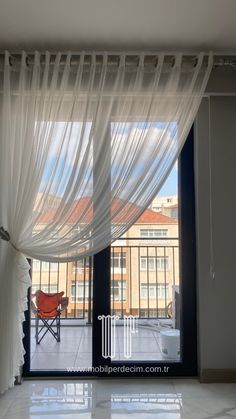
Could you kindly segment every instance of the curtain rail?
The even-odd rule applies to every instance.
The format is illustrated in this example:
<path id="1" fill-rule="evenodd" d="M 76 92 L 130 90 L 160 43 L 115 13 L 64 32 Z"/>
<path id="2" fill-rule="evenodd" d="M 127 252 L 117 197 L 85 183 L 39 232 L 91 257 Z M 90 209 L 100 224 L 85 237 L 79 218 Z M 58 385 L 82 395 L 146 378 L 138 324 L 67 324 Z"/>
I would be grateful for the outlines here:
<path id="1" fill-rule="evenodd" d="M 111 51 L 81 51 L 79 52 L 75 51 L 59 51 L 64 58 L 70 52 L 72 57 L 70 63 L 72 65 L 78 65 L 78 60 L 82 53 L 84 54 L 84 65 L 91 65 L 91 55 L 95 53 L 97 65 L 102 64 L 102 57 L 106 54 L 109 59 L 108 64 L 110 66 L 116 66 L 121 55 L 125 56 L 127 66 L 137 65 L 137 61 L 141 54 L 143 54 L 146 65 L 155 65 L 160 54 L 165 56 L 167 63 L 171 64 L 174 63 L 175 56 L 182 52 L 162 51 Z M 236 52 L 234 53 L 229 53 L 225 54 L 221 53 L 213 53 L 213 67 L 231 66 L 236 68 Z M 194 64 L 197 62 L 197 58 L 200 52 L 184 52 L 183 57 L 185 64 L 190 63 Z M 14 62 L 20 61 L 22 53 L 22 51 L 9 51 L 10 56 Z M 25 51 L 26 57 L 30 65 L 36 51 Z M 0 51 L 0 62 L 3 62 L 5 52 Z M 49 51 L 51 57 L 55 56 L 59 52 L 53 51 Z M 45 54 L 45 51 L 38 51 L 42 58 Z M 61 59 L 60 63 L 62 66 L 65 62 L 65 59 Z M 205 57 L 207 57 L 209 53 L 205 52 Z M 55 61 L 51 60 L 51 65 L 53 65 Z"/>
<path id="2" fill-rule="evenodd" d="M 236 57 L 233 59 L 226 58 L 214 59 L 213 67 L 225 67 L 229 66 L 236 67 Z M 152 59 L 145 59 L 145 66 L 152 66 L 156 65 L 157 60 L 158 56 L 157 55 L 154 57 L 153 55 Z M 193 56 L 190 60 L 184 60 L 185 64 L 191 64 L 195 65 L 197 62 L 197 57 Z M 126 60 L 126 65 L 131 67 L 133 66 L 137 66 L 137 60 L 129 60 L 131 61 Z M 107 63 L 110 67 L 114 67 L 118 65 L 119 59 L 115 60 L 111 60 Z M 166 61 L 166 65 L 174 65 L 174 56 L 170 56 L 170 59 Z M 28 65 L 33 64 L 33 60 L 32 56 L 26 55 Z M 18 61 L 15 55 L 11 55 L 12 59 L 12 63 L 20 63 L 20 57 Z M 88 59 L 84 59 L 84 66 L 89 66 L 92 62 Z M 71 58 L 70 65 L 78 65 L 78 60 L 72 59 Z M 4 62 L 4 57 L 0 55 L 0 65 Z M 97 65 L 102 65 L 102 60 L 97 60 Z M 61 60 L 59 65 L 64 65 L 66 60 Z M 54 65 L 55 61 L 51 61 L 49 65 Z M 44 61 L 42 59 L 41 64 L 44 64 Z M 155 62 L 154 59 L 155 58 Z"/>
<path id="3" fill-rule="evenodd" d="M 102 55 L 107 54 L 111 56 L 113 55 L 115 56 L 124 54 L 128 56 L 137 56 L 143 54 L 146 56 L 155 56 L 161 54 L 168 56 L 173 56 L 181 53 L 181 51 L 167 51 L 157 50 L 153 51 L 143 50 L 131 51 L 119 50 L 115 51 L 103 50 L 83 50 L 79 51 L 67 50 L 60 50 L 56 51 L 52 50 L 46 50 L 42 51 L 36 49 L 32 51 L 22 50 L 9 50 L 5 49 L 12 55 L 21 55 L 23 51 L 28 55 L 34 55 L 37 50 L 40 54 L 44 54 L 48 52 L 52 55 L 56 55 L 59 51 L 63 55 L 70 53 L 74 56 L 79 56 L 83 53 L 86 55 L 91 55 L 94 53 L 97 55 Z M 196 56 L 202 51 L 191 51 L 193 52 L 187 51 L 189 52 L 183 52 L 182 51 L 183 56 Z M 223 56 L 231 56 L 235 55 L 236 57 L 236 52 L 231 54 L 214 54 L 214 56 L 218 55 Z M 0 50 L 0 56 L 5 54 L 5 50 Z M 208 54 L 208 50 L 204 53 Z"/>
<path id="4" fill-rule="evenodd" d="M 224 67 L 231 66 L 236 68 L 236 55 L 235 58 L 231 58 L 225 57 L 214 58 L 213 67 Z M 158 57 L 158 53 L 154 56 L 145 56 L 145 65 L 150 66 L 155 65 Z M 184 56 L 184 60 L 186 64 L 194 64 L 194 66 L 197 61 L 197 56 L 191 56 L 191 60 Z M 108 65 L 112 67 L 118 65 L 119 59 L 118 60 L 119 55 L 114 54 L 113 57 L 117 56 L 117 59 L 108 61 Z M 137 65 L 137 60 L 131 60 L 126 60 L 126 65 L 130 66 Z M 174 64 L 174 55 L 169 55 L 169 60 L 167 60 L 167 63 Z M 72 58 L 69 65 L 78 65 L 78 60 Z M 32 64 L 33 55 L 27 55 L 27 60 L 29 64 Z M 17 62 L 18 57 L 19 59 L 19 63 L 21 58 L 14 55 L 15 54 L 11 54 L 12 59 L 13 57 L 13 62 Z M 85 65 L 89 66 L 91 63 L 90 59 L 85 59 L 84 62 Z M 102 59 L 96 59 L 97 65 L 102 65 Z M 3 62 L 4 56 L 0 54 L 0 62 Z M 64 65 L 66 60 L 61 60 L 59 65 Z M 52 65 L 56 62 L 52 61 L 49 63 Z M 40 63 L 44 65 L 44 60 Z M 128 54 L 127 56 L 129 59 L 130 57 Z M 138 58 L 138 55 L 135 56 Z M 72 56 L 73 58 L 73 53 Z M 155 58 L 155 63 L 154 61 Z M 98 55 L 99 58 L 99 54 Z"/>
<path id="5" fill-rule="evenodd" d="M 114 51 L 106 50 L 85 50 L 81 49 L 80 51 L 74 51 L 69 49 L 65 50 L 52 50 L 46 49 L 42 51 L 42 50 L 36 48 L 33 50 L 12 50 L 5 48 L 7 49 L 0 49 L 0 56 L 5 54 L 5 51 L 7 51 L 11 54 L 16 55 L 21 55 L 23 51 L 28 55 L 33 55 L 37 50 L 40 54 L 44 54 L 48 51 L 50 54 L 55 55 L 59 52 L 63 54 L 68 54 L 69 51 L 73 56 L 78 56 L 83 53 L 86 55 L 90 55 L 94 53 L 98 55 L 108 54 L 109 55 L 119 55 L 123 54 L 132 56 L 133 55 L 138 55 L 142 54 L 147 55 L 154 55 L 162 54 L 172 56 L 182 53 L 183 56 L 196 56 L 202 52 L 208 54 L 211 50 L 214 57 L 236 57 L 236 51 L 213 51 L 209 48 L 208 50 L 191 51 L 171 50 L 127 50 L 112 50 Z"/>

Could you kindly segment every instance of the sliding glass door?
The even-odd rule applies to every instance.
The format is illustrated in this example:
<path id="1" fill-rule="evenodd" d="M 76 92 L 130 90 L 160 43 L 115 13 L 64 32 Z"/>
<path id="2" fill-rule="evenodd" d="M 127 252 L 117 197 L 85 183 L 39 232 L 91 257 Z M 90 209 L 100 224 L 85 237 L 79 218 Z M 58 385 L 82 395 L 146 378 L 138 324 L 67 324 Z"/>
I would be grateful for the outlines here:
<path id="1" fill-rule="evenodd" d="M 125 235 L 94 257 L 94 270 L 97 274 L 94 285 L 94 301 L 96 305 L 93 315 L 95 330 L 93 344 L 93 361 L 97 368 L 102 367 L 102 371 L 109 371 L 109 375 L 118 376 L 141 375 L 146 376 L 153 375 L 162 376 L 185 375 L 196 375 L 196 332 L 195 309 L 195 249 L 193 157 L 193 131 L 191 131 L 174 171 L 167 187 L 175 189 L 173 176 L 175 172 L 178 193 L 160 195 L 128 231 Z"/>
<path id="2" fill-rule="evenodd" d="M 26 351 L 25 375 L 86 375 L 125 376 L 134 375 L 153 376 L 196 375 L 196 332 L 195 309 L 195 249 L 193 155 L 193 131 L 191 131 L 179 159 L 159 194 L 129 230 L 109 247 L 92 257 L 64 264 L 31 261 L 32 271 L 32 286 L 29 298 L 31 305 L 35 292 L 39 289 L 47 293 L 63 292 L 68 299 L 68 304 L 61 314 L 61 339 L 58 343 L 49 331 L 38 345 L 35 341 L 35 316 L 32 310 L 28 310 L 25 326 L 25 343 Z M 109 166 L 109 155 L 106 162 Z"/>

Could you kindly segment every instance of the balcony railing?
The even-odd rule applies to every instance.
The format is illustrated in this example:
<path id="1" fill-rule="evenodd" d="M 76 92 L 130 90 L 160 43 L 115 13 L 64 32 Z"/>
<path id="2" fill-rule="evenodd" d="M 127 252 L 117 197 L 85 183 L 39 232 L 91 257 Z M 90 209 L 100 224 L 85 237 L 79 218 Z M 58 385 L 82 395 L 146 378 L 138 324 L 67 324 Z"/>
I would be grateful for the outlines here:
<path id="1" fill-rule="evenodd" d="M 170 305 L 173 299 L 173 288 L 179 285 L 179 249 L 178 238 L 142 238 L 128 238 L 120 239 L 111 246 L 111 313 L 121 316 L 132 314 L 142 318 L 168 318 Z M 64 291 L 65 295 L 69 297 L 69 305 L 63 316 L 69 319 L 83 319 L 91 322 L 92 316 L 93 258 L 89 257 L 72 263 L 51 263 L 32 260 L 32 293 L 39 289 L 45 292 L 55 292 Z"/>

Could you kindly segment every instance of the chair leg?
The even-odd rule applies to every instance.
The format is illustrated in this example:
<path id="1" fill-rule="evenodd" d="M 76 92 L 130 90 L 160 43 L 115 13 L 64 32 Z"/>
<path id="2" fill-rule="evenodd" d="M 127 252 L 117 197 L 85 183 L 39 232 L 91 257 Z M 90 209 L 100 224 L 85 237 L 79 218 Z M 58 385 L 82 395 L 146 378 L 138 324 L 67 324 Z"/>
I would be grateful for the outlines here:
<path id="1" fill-rule="evenodd" d="M 60 342 L 60 313 L 57 318 L 57 341 Z"/>
<path id="2" fill-rule="evenodd" d="M 36 344 L 39 344 L 44 337 L 49 331 L 58 343 L 59 341 L 60 343 L 60 314 L 58 314 L 53 318 L 42 318 L 42 324 L 40 327 L 39 320 L 40 320 L 39 316 L 36 316 L 35 319 L 36 332 L 35 336 L 36 340 Z M 56 329 L 55 331 L 53 328 L 54 326 Z M 44 329 L 46 329 L 44 333 L 43 332 Z"/>
<path id="3" fill-rule="evenodd" d="M 36 340 L 36 344 L 39 344 L 39 339 L 38 335 L 39 327 L 39 318 L 36 314 L 35 322 L 36 320 L 36 335 L 35 333 Z"/>

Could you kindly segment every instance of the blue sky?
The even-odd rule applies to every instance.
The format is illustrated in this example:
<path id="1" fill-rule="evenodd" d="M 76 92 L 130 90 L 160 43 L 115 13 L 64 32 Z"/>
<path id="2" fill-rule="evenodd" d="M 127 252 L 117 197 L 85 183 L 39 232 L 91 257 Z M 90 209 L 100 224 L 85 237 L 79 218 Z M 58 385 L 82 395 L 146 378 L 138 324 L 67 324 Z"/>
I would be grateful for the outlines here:
<path id="1" fill-rule="evenodd" d="M 91 128 L 91 124 L 86 123 L 85 130 L 82 135 L 82 123 L 75 123 L 71 126 L 73 130 L 69 129 L 65 130 L 66 126 L 65 122 L 58 122 L 55 127 L 55 131 L 54 135 L 58 141 L 54 141 L 49 153 L 42 179 L 42 183 L 40 189 L 46 188 L 51 176 L 53 177 L 51 186 L 49 192 L 55 194 L 63 194 L 73 170 L 73 165 L 75 154 L 78 150 L 79 139 L 81 138 L 81 143 L 80 148 L 81 158 L 80 162 L 83 160 L 88 141 Z M 178 179 L 177 164 L 175 164 L 170 174 L 158 195 L 161 196 L 177 194 L 177 185 Z M 122 128 L 128 129 L 127 124 L 118 124 L 112 123 L 112 129 L 118 128 L 124 136 L 124 140 L 127 140 Z M 172 137 L 174 137 L 176 133 L 176 123 L 168 123 L 168 129 Z M 83 188 L 88 180 L 89 175 L 92 179 L 90 170 L 88 170 L 83 172 Z M 135 167 L 131 175 L 136 176 L 142 169 L 141 162 Z M 153 127 L 160 129 L 166 127 L 166 123 L 153 123 Z M 134 123 L 130 123 L 132 129 L 142 127 L 142 123 Z M 58 151 L 62 143 L 63 147 L 60 159 L 58 163 Z M 87 186 L 87 187 L 91 194 L 92 187 L 91 182 Z M 74 175 L 75 179 L 78 174 L 78 169 Z M 113 167 L 113 171 L 117 169 L 114 163 Z M 90 153 L 92 153 L 92 145 L 90 148 Z M 91 159 L 86 163 L 91 163 Z M 87 169 L 91 169 L 90 165 Z M 115 136 L 117 133 L 113 132 Z M 151 147 L 153 145 L 151 141 Z"/>
<path id="2" fill-rule="evenodd" d="M 165 183 L 158 194 L 158 196 L 174 195 L 177 194 L 178 190 L 177 192 L 178 178 L 177 165 L 175 164 L 167 179 Z"/>

